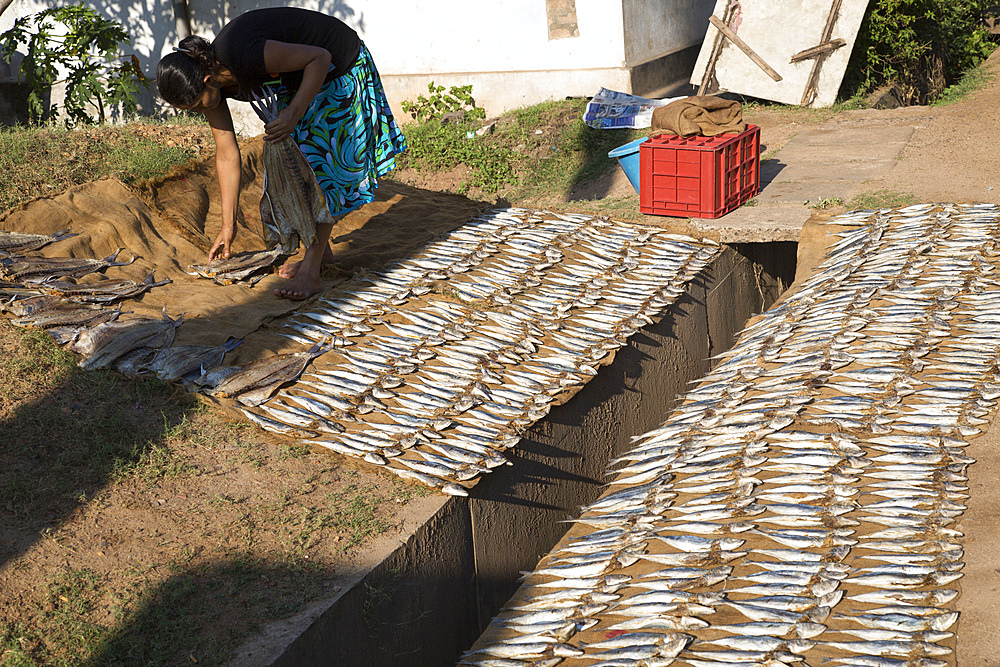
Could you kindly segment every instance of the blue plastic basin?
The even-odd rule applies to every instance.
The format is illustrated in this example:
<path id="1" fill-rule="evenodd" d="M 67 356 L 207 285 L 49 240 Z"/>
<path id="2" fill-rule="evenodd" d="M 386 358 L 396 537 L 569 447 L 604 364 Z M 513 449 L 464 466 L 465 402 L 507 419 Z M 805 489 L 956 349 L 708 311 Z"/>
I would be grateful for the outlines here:
<path id="1" fill-rule="evenodd" d="M 620 165 L 634 189 L 638 193 L 640 189 L 640 171 L 639 146 L 648 139 L 644 137 L 619 147 L 609 152 L 608 157 L 617 159 Z"/>

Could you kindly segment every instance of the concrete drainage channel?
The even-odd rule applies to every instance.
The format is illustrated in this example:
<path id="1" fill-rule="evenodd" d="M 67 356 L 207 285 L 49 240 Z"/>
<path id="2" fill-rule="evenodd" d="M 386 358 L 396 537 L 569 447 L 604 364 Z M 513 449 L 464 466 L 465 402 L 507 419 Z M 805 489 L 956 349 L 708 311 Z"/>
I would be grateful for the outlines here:
<path id="1" fill-rule="evenodd" d="M 728 244 L 657 322 L 640 330 L 573 398 L 536 423 L 510 453 L 513 463 L 480 480 L 467 498 L 436 495 L 411 503 L 416 509 L 404 542 L 377 544 L 371 561 L 334 597 L 314 605 L 299 616 L 271 627 L 240 650 L 233 664 L 290 666 L 307 665 L 453 665 L 517 588 L 521 572 L 531 570 L 562 536 L 579 507 L 599 496 L 609 460 L 627 447 L 630 438 L 658 426 L 690 382 L 708 372 L 712 357 L 728 349 L 748 319 L 770 307 L 795 278 L 797 244 L 792 242 Z"/>

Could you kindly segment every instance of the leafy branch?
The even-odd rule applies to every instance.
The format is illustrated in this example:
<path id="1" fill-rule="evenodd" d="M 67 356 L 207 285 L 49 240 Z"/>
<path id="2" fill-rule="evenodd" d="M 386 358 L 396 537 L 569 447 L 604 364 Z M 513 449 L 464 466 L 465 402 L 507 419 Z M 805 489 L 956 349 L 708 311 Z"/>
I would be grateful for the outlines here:
<path id="1" fill-rule="evenodd" d="M 59 82 L 66 85 L 63 103 L 66 125 L 104 123 L 111 108 L 120 107 L 123 117 L 136 116 L 139 87 L 149 88 L 149 84 L 134 54 L 126 56 L 119 53 L 119 44 L 130 42 L 130 36 L 120 23 L 106 19 L 93 10 L 81 4 L 46 9 L 33 15 L 17 18 L 10 29 L 0 35 L 0 57 L 9 64 L 19 47 L 24 45 L 26 52 L 19 69 L 19 76 L 30 88 L 28 102 L 30 115 L 36 122 L 44 116 L 43 96 L 46 90 Z M 96 121 L 87 108 L 91 103 L 97 109 Z M 58 115 L 58 106 L 51 105 L 52 118 Z"/>

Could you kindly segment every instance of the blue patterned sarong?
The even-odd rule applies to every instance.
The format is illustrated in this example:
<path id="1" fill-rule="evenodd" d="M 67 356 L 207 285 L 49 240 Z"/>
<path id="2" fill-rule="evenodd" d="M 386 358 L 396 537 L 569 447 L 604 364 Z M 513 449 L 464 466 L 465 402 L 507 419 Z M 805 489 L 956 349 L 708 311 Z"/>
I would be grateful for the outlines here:
<path id="1" fill-rule="evenodd" d="M 312 168 L 332 216 L 341 215 L 373 201 L 379 178 L 395 167 L 394 155 L 406 150 L 406 139 L 396 124 L 371 55 L 363 43 L 352 70 L 324 84 L 291 135 Z M 281 106 L 286 107 L 292 99 L 290 92 L 281 84 L 267 83 L 277 95 Z"/>

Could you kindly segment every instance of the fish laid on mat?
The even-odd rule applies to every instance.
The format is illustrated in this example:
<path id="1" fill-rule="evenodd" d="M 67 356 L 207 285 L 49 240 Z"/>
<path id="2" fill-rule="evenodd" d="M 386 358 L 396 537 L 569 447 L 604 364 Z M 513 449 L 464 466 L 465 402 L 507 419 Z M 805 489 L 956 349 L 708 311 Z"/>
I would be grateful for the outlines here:
<path id="1" fill-rule="evenodd" d="M 70 302 L 51 305 L 25 316 L 12 320 L 12 324 L 16 326 L 44 329 L 73 326 L 79 327 L 86 326 L 94 326 L 99 323 L 108 322 L 117 318 L 120 313 L 120 308 L 116 309 L 106 308 L 88 304 L 79 304 Z"/>
<path id="2" fill-rule="evenodd" d="M 306 351 L 278 354 L 241 366 L 238 371 L 229 375 L 210 390 L 211 395 L 222 398 L 234 397 L 241 403 L 252 407 L 264 402 L 283 384 L 297 379 L 310 361 L 314 358 L 332 349 L 333 343 L 319 342 Z"/>
<path id="3" fill-rule="evenodd" d="M 222 285 L 229 285 L 246 278 L 259 274 L 257 280 L 264 276 L 263 272 L 274 264 L 284 253 L 279 246 L 271 250 L 261 251 L 251 251 L 234 254 L 228 258 L 220 257 L 207 264 L 201 265 L 189 265 L 194 270 L 188 274 L 211 279 Z"/>
<path id="4" fill-rule="evenodd" d="M 306 248 L 314 243 L 316 224 L 333 224 L 325 198 L 319 187 L 312 169 L 290 135 L 273 142 L 265 142 L 262 157 L 264 169 L 263 186 L 264 193 L 260 205 L 265 242 L 268 248 L 278 244 L 286 255 L 294 254 L 300 241 Z M 250 103 L 265 122 L 272 120 L 279 111 L 276 96 L 259 97 L 255 93 L 255 100 Z"/>
<path id="5" fill-rule="evenodd" d="M 175 346 L 158 351 L 148 365 L 147 370 L 156 374 L 161 380 L 172 381 L 180 380 L 194 373 L 204 373 L 220 364 L 227 353 L 239 345 L 243 340 L 231 338 L 221 345 L 191 345 Z"/>
<path id="6" fill-rule="evenodd" d="M 13 297 L 8 301 L 0 302 L 0 312 L 5 312 L 17 317 L 26 317 L 35 313 L 63 302 L 59 296 L 48 294 L 40 294 L 32 289 L 33 295 L 22 297 L 24 298 Z"/>
<path id="7" fill-rule="evenodd" d="M 26 286 L 20 283 L 12 282 L 8 282 L 4 280 L 0 280 L 0 300 L 11 301 L 42 295 L 42 292 L 34 286 Z"/>
<path id="8" fill-rule="evenodd" d="M 126 262 L 116 262 L 117 255 L 124 249 L 119 248 L 116 252 L 102 259 L 82 258 L 16 257 L 0 259 L 0 275 L 7 280 L 35 283 L 40 282 L 53 278 L 78 278 L 114 266 L 125 266 L 135 261 L 136 257 Z"/>
<path id="9" fill-rule="evenodd" d="M 77 341 L 71 346 L 71 350 L 85 356 L 79 365 L 85 369 L 99 368 L 109 366 L 125 355 L 140 348 L 157 349 L 167 347 L 173 342 L 175 330 L 183 321 L 183 314 L 175 320 L 168 317 L 164 311 L 162 318 L 134 318 L 127 320 L 104 323 L 82 333 Z"/>
<path id="10" fill-rule="evenodd" d="M 49 235 L 25 233 L 11 232 L 0 230 L 0 256 L 17 254 L 36 250 L 50 243 L 75 236 L 75 233 L 70 233 L 66 230 L 62 230 Z"/>
<path id="11" fill-rule="evenodd" d="M 150 273 L 142 282 L 127 279 L 115 280 L 104 280 L 92 283 L 80 284 L 67 281 L 49 280 L 39 284 L 39 289 L 68 298 L 74 301 L 80 301 L 94 303 L 109 303 L 113 301 L 137 296 L 154 287 L 160 286 L 171 283 L 170 279 L 159 281 L 154 281 L 154 274 Z"/>

